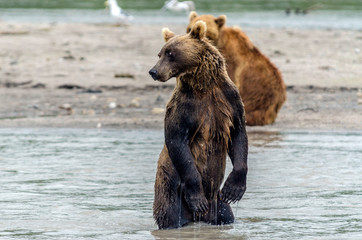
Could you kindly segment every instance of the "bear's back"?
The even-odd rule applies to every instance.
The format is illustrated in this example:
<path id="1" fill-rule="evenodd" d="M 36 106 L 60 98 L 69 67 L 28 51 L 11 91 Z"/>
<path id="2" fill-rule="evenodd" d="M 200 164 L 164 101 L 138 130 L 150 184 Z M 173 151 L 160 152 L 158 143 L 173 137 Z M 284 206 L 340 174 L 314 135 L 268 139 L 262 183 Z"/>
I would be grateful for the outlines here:
<path id="1" fill-rule="evenodd" d="M 218 41 L 217 46 L 227 62 L 227 71 L 230 77 L 239 89 L 242 96 L 242 98 L 247 88 L 249 92 L 251 88 L 255 88 L 256 93 L 261 90 L 258 86 L 264 86 L 270 89 L 278 89 L 282 93 L 285 87 L 280 73 L 276 66 L 263 54 L 260 51 L 240 28 L 236 27 L 223 27 L 220 33 L 219 41 Z"/>
<path id="2" fill-rule="evenodd" d="M 233 48 L 235 50 L 243 52 L 244 54 L 249 53 L 251 52 L 249 51 L 255 51 L 257 50 L 249 38 L 240 28 L 236 27 L 229 27 L 223 26 L 225 27 L 222 27 L 219 34 L 219 38 L 217 41 L 217 47 L 220 49 L 224 49 L 227 47 Z"/>

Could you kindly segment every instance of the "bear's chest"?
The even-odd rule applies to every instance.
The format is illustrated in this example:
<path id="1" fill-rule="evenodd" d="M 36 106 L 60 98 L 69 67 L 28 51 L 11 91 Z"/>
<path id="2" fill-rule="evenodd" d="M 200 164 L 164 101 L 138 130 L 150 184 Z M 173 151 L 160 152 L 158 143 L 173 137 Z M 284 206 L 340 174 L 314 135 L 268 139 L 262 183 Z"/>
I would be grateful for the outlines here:
<path id="1" fill-rule="evenodd" d="M 230 107 L 228 103 L 222 94 L 218 94 L 214 93 L 199 99 L 195 102 L 199 102 L 195 106 L 195 111 L 198 117 L 197 122 L 197 127 L 194 136 L 199 138 L 206 144 L 213 142 L 227 142 L 229 138 L 230 133 L 230 129 L 232 126 L 232 112 Z"/>
<path id="2" fill-rule="evenodd" d="M 214 94 L 198 100 L 198 104 L 195 107 L 195 111 L 198 117 L 197 124 L 196 123 L 197 128 L 190 137 L 189 146 L 193 155 L 196 166 L 199 172 L 204 176 L 213 176 L 213 178 L 222 179 L 225 162 L 230 136 L 230 130 L 233 126 L 232 119 L 232 109 L 224 97 L 219 94 Z"/>
<path id="3" fill-rule="evenodd" d="M 233 113 L 231 105 L 227 100 L 223 93 L 220 89 L 216 88 L 207 93 L 201 94 L 195 93 L 188 91 L 182 91 L 178 90 L 174 92 L 173 96 L 167 106 L 166 121 L 168 125 L 173 124 L 174 127 L 181 126 L 188 128 L 187 132 L 188 142 L 191 147 L 200 151 L 206 151 L 216 145 L 219 146 L 227 146 L 230 136 L 230 130 L 233 125 Z M 191 146 L 197 146 L 195 148 Z"/>

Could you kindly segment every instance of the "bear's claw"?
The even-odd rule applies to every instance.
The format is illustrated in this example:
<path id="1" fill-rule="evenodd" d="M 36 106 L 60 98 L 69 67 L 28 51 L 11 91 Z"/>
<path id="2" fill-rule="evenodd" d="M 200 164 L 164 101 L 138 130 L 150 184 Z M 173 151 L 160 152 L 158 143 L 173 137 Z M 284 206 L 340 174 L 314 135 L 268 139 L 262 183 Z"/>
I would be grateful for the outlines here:
<path id="1" fill-rule="evenodd" d="M 226 203 L 233 203 L 240 200 L 244 194 L 246 190 L 246 173 L 241 174 L 236 172 L 232 171 L 227 179 L 221 192 L 221 199 Z"/>
<path id="2" fill-rule="evenodd" d="M 225 187 L 223 188 L 221 196 L 221 199 L 225 202 L 231 204 L 229 203 L 234 203 L 237 201 L 241 200 L 242 197 L 245 192 L 246 188 L 247 187 L 235 186 L 233 187 L 225 188 Z"/>
<path id="3" fill-rule="evenodd" d="M 191 211 L 197 213 L 203 214 L 207 213 L 208 209 L 208 202 L 205 197 L 203 197 L 199 196 L 201 197 L 191 198 L 186 199 L 187 204 Z"/>

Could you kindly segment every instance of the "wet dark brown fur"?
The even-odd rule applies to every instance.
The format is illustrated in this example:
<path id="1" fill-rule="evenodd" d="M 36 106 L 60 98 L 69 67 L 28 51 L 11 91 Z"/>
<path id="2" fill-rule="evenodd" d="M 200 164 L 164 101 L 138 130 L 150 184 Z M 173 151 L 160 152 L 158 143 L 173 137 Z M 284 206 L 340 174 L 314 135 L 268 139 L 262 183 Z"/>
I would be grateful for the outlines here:
<path id="1" fill-rule="evenodd" d="M 245 33 L 238 28 L 233 28 L 224 26 L 226 21 L 226 16 L 223 15 L 216 18 L 211 15 L 204 15 L 198 16 L 196 12 L 191 12 L 189 18 L 190 22 L 187 31 L 190 31 L 191 27 L 199 20 L 205 21 L 207 25 L 207 36 L 211 41 L 220 51 L 226 60 L 227 70 L 229 76 L 237 86 L 239 90 L 244 103 L 246 114 L 246 124 L 251 126 L 256 125 L 262 125 L 269 124 L 274 122 L 281 107 L 286 99 L 286 94 L 285 85 L 280 73 L 276 67 L 271 63 L 269 59 L 260 52 L 252 43 Z"/>
<path id="2" fill-rule="evenodd" d="M 160 229 L 177 228 L 191 221 L 201 220 L 213 224 L 225 224 L 233 222 L 234 218 L 229 203 L 240 200 L 246 189 L 247 159 L 248 148 L 243 105 L 237 89 L 227 75 L 224 60 L 215 47 L 211 45 L 205 37 L 206 25 L 199 21 L 188 35 L 176 36 L 166 28 L 163 32 L 166 43 L 159 54 L 160 60 L 149 72 L 155 80 L 166 81 L 172 77 L 177 77 L 177 84 L 166 108 L 165 123 L 165 144 L 159 158 L 155 184 L 154 217 Z M 233 164 L 233 169 L 220 192 L 220 188 L 223 181 L 227 154 L 229 155 Z"/>

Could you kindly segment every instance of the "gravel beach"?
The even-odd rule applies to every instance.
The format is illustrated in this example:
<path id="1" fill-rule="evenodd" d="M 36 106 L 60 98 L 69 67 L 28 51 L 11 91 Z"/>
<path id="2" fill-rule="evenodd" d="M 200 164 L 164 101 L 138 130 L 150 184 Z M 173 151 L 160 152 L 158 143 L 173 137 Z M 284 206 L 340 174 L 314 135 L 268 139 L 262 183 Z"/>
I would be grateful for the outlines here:
<path id="1" fill-rule="evenodd" d="M 163 45 L 161 33 L 162 27 L 167 27 L 178 34 L 184 34 L 186 26 L 179 24 L 168 25 L 164 24 L 135 24 L 128 26 L 118 26 L 110 24 L 72 23 L 12 23 L 0 21 L 0 128 L 24 127 L 111 128 L 163 128 L 164 109 L 174 87 L 175 79 L 162 83 L 153 81 L 147 72 L 158 60 L 157 54 Z M 287 87 L 287 101 L 282 108 L 275 123 L 271 125 L 259 127 L 248 127 L 248 131 L 331 130 L 362 130 L 362 31 L 354 30 L 322 29 L 242 28 L 254 43 L 281 71 Z"/>

